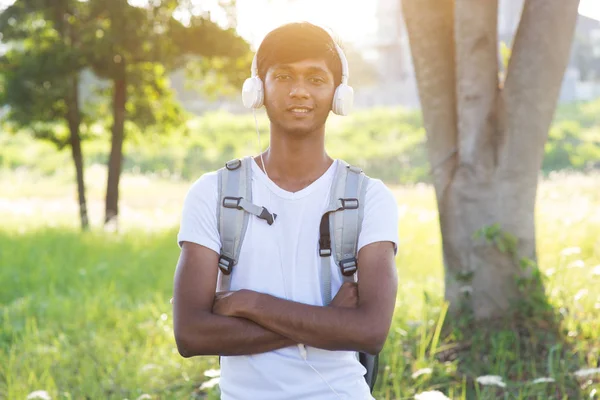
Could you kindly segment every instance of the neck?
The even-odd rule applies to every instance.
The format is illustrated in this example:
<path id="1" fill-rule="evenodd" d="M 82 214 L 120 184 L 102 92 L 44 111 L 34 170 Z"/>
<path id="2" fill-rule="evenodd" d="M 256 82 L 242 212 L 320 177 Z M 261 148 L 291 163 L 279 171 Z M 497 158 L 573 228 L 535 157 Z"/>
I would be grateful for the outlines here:
<path id="1" fill-rule="evenodd" d="M 333 159 L 326 153 L 324 143 L 324 128 L 317 132 L 299 137 L 294 137 L 288 134 L 277 134 L 272 128 L 270 138 L 270 147 L 262 154 L 265 166 L 261 165 L 259 156 L 256 160 L 267 173 L 270 179 L 284 189 L 295 191 L 302 189 L 320 177 L 331 166 Z"/>

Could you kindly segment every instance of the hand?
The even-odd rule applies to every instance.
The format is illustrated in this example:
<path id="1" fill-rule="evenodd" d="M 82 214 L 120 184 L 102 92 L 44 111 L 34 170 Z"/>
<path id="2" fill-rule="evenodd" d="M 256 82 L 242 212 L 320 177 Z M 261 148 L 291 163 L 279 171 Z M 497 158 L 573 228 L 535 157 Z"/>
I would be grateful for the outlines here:
<path id="1" fill-rule="evenodd" d="M 358 305 L 358 284 L 353 282 L 344 282 L 338 292 L 332 301 L 330 305 L 334 307 L 356 308 Z"/>
<path id="2" fill-rule="evenodd" d="M 237 316 L 242 306 L 247 305 L 247 300 L 244 300 L 250 291 L 246 290 L 241 290 L 237 291 L 216 292 L 212 310 L 213 314 L 224 316 L 233 317 Z"/>

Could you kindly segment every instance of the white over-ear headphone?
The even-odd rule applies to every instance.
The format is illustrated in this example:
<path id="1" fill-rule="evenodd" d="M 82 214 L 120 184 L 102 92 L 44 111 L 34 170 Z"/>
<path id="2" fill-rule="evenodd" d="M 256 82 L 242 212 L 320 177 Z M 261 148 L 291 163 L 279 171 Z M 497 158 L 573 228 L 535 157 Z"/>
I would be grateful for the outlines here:
<path id="1" fill-rule="evenodd" d="M 333 99 L 331 108 L 334 113 L 343 116 L 348 115 L 353 105 L 354 93 L 353 89 L 348 84 L 349 70 L 347 60 L 342 50 L 332 37 L 332 40 L 340 60 L 342 68 L 342 75 L 341 84 L 336 88 Z M 259 108 L 263 105 L 264 97 L 264 85 L 258 74 L 257 55 L 255 54 L 253 60 L 251 70 L 251 77 L 245 80 L 242 90 L 242 99 L 243 103 L 246 108 Z"/>

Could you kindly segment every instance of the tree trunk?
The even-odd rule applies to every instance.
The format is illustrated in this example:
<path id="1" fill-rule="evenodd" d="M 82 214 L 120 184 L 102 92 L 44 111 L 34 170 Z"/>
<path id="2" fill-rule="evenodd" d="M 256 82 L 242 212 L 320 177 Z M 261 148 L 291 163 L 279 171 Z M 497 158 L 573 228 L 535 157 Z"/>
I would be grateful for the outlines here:
<path id="1" fill-rule="evenodd" d="M 423 112 L 442 235 L 445 273 L 445 296 L 455 311 L 460 304 L 466 305 L 480 319 L 504 315 L 520 294 L 515 276 L 527 276 L 518 263 L 521 258 L 536 260 L 534 214 L 537 180 L 548 130 L 556 105 L 563 75 L 566 67 L 577 14 L 578 0 L 527 0 L 517 33 L 504 89 L 498 84 L 497 17 L 497 0 L 403 0 L 403 6 Z M 498 224 L 502 231 L 487 229 L 489 241 L 474 238 L 474 233 Z M 506 249 L 502 238 L 516 238 L 515 247 Z"/>
<path id="2" fill-rule="evenodd" d="M 126 82 L 124 71 L 120 78 L 114 80 L 113 99 L 113 120 L 111 149 L 108 168 L 108 175 L 106 195 L 105 227 L 116 231 L 118 225 L 118 213 L 119 183 L 122 166 L 123 152 L 124 131 L 126 96 Z"/>
<path id="3" fill-rule="evenodd" d="M 78 88 L 78 77 L 76 74 L 72 79 L 69 89 L 67 118 L 70 132 L 70 142 L 71 150 L 76 172 L 76 177 L 79 205 L 81 228 L 85 231 L 89 229 L 89 223 L 87 211 L 85 189 L 83 159 L 81 147 L 81 142 L 79 129 L 80 125 L 80 118 Z"/>

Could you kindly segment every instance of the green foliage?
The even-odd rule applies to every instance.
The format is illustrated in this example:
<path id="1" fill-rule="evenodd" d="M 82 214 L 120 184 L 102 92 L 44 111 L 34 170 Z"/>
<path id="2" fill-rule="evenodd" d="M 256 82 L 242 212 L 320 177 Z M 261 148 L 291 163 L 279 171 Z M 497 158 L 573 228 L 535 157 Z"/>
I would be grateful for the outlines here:
<path id="1" fill-rule="evenodd" d="M 4 91 L 0 98 L 0 105 L 10 106 L 5 119 L 11 121 L 17 129 L 26 127 L 38 138 L 52 142 L 60 149 L 67 145 L 69 136 L 67 121 L 70 115 L 73 120 L 78 122 L 86 118 L 77 111 L 77 100 L 73 88 L 77 86 L 78 73 L 84 65 L 84 53 L 78 40 L 81 26 L 72 19 L 56 17 L 68 12 L 74 15 L 83 13 L 83 6 L 77 2 L 68 1 L 57 3 L 22 0 L 17 2 L 0 14 L 0 32 L 4 41 L 10 44 L 9 50 L 0 59 L 0 75 L 2 75 Z"/>
<path id="2" fill-rule="evenodd" d="M 76 94 L 72 90 L 81 71 L 90 66 L 99 78 L 111 80 L 126 78 L 127 92 L 126 119 L 142 130 L 157 126 L 162 132 L 170 132 L 183 122 L 182 110 L 175 100 L 167 78 L 168 73 L 189 63 L 201 64 L 202 68 L 195 69 L 194 79 L 204 81 L 200 88 L 215 94 L 217 89 L 239 84 L 249 68 L 251 58 L 248 44 L 231 29 L 221 28 L 205 15 L 191 17 L 185 26 L 173 17 L 182 2 L 173 0 L 149 3 L 147 7 L 136 7 L 123 0 L 93 0 L 85 2 L 69 0 L 59 2 L 26 0 L 18 0 L 0 14 L 0 33 L 4 42 L 10 44 L 10 50 L 0 60 L 1 87 L 0 104 L 10 106 L 5 118 L 19 128 L 27 128 L 39 138 L 50 140 L 61 148 L 67 144 L 65 130 L 56 122 L 67 120 L 69 107 L 74 108 Z M 109 103 L 112 93 L 112 86 L 104 86 L 98 90 L 95 104 L 88 104 L 82 116 L 77 116 L 78 120 L 87 124 L 100 123 L 109 131 L 111 109 Z M 232 6 L 224 1 L 224 8 Z"/>
<path id="3" fill-rule="evenodd" d="M 519 267 L 519 271 L 515 274 L 514 278 L 520 293 L 519 297 L 512 300 L 512 318 L 548 318 L 551 310 L 544 292 L 544 278 L 536 261 L 526 257 L 520 256 L 518 246 L 519 242 L 517 237 L 510 233 L 502 229 L 501 225 L 496 223 L 482 228 L 474 233 L 473 239 L 483 239 L 486 243 L 495 247 L 502 253 L 506 254 L 511 258 L 514 265 Z"/>
<path id="4" fill-rule="evenodd" d="M 185 126 L 179 126 L 174 122 L 167 128 L 153 124 L 148 116 L 149 126 L 141 126 L 131 123 L 127 124 L 128 140 L 123 170 L 147 173 L 163 173 L 189 180 L 193 180 L 205 172 L 220 168 L 228 159 L 257 153 L 256 132 L 252 115 L 234 115 L 224 112 L 212 112 L 199 117 L 189 118 Z M 348 117 L 331 116 L 327 124 L 326 144 L 331 155 L 360 166 L 371 176 L 392 183 L 430 182 L 430 178 L 426 147 L 426 138 L 420 114 L 416 111 L 409 111 L 399 108 L 379 108 L 361 111 L 357 111 Z M 588 171 L 598 167 L 600 160 L 600 101 L 575 105 L 567 105 L 559 108 L 555 121 L 550 130 L 542 168 L 544 174 L 564 169 L 583 171 Z M 82 131 L 85 136 L 94 138 L 83 145 L 88 164 L 106 163 L 109 146 L 105 132 L 110 129 L 110 119 L 105 118 L 110 112 L 107 104 L 96 103 L 96 113 L 104 118 L 97 124 L 86 126 Z M 11 169 L 20 165 L 35 168 L 35 160 L 17 154 L 26 150 L 13 145 L 8 155 L 8 148 L 0 148 L 0 159 L 11 159 Z M 160 102 L 154 100 L 166 93 L 160 94 L 153 89 L 147 92 L 145 101 L 153 107 L 152 113 L 164 113 L 162 120 L 177 119 L 177 111 L 162 106 Z M 262 110 L 257 113 L 263 149 L 268 141 L 268 119 Z M 132 103 L 128 106 L 131 113 L 143 112 Z M 147 73 L 162 74 L 162 69 L 156 68 Z M 33 146 L 25 139 L 18 139 L 25 146 Z M 6 138 L 2 141 L 7 146 L 12 139 Z M 53 129 L 60 129 L 57 124 Z"/>
<path id="5" fill-rule="evenodd" d="M 26 135 L 11 135 L 5 132 L 4 134 L 0 134 L 0 170 L 15 170 L 20 168 L 29 167 L 46 176 L 55 174 L 60 168 L 57 166 L 70 165 L 70 155 L 67 151 L 57 152 L 53 145 L 35 140 L 30 136 Z"/>
<path id="6" fill-rule="evenodd" d="M 585 170 L 599 167 L 600 155 L 600 121 L 598 117 L 600 113 L 600 101 L 571 105 L 559 108 L 553 125 L 550 130 L 545 152 L 542 169 L 545 171 L 563 169 Z"/>
<path id="7" fill-rule="evenodd" d="M 512 49 L 503 40 L 500 44 L 500 57 L 502 65 L 503 71 L 507 71 L 511 55 L 512 55 Z"/>
<path id="8" fill-rule="evenodd" d="M 175 101 L 166 77 L 168 73 L 179 68 L 200 64 L 203 68 L 197 68 L 193 78 L 206 82 L 200 88 L 212 93 L 219 91 L 216 87 L 225 88 L 232 84 L 238 84 L 242 76 L 249 68 L 249 45 L 231 29 L 224 29 L 205 16 L 192 16 L 186 26 L 174 17 L 179 8 L 179 1 L 150 2 L 146 7 L 136 7 L 123 0 L 90 0 L 89 5 L 94 18 L 95 36 L 91 43 L 94 49 L 88 56 L 89 64 L 98 76 L 112 81 L 124 79 L 127 86 L 127 119 L 143 130 L 151 126 L 157 126 L 164 132 L 171 132 L 184 119 L 180 107 Z"/>

